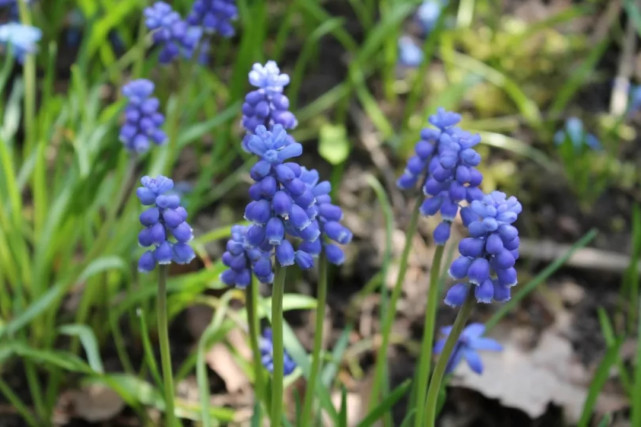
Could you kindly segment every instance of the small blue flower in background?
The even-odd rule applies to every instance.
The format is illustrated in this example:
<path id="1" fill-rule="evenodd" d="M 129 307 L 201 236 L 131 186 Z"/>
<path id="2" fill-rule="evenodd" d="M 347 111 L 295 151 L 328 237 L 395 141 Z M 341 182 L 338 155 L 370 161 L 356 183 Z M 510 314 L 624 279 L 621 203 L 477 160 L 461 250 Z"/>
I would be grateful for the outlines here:
<path id="1" fill-rule="evenodd" d="M 443 8 L 447 5 L 448 1 L 446 0 L 425 0 L 419 7 L 415 15 L 423 33 L 426 35 L 433 29 L 442 12 Z"/>
<path id="2" fill-rule="evenodd" d="M 260 343 L 261 361 L 263 365 L 269 372 L 273 372 L 274 365 L 273 362 L 273 340 L 271 328 L 266 328 L 263 332 Z M 285 376 L 289 375 L 296 369 L 296 364 L 289 354 L 285 350 L 283 364 Z"/>
<path id="3" fill-rule="evenodd" d="M 0 46 L 5 52 L 11 50 L 12 54 L 20 63 L 24 62 L 26 55 L 37 52 L 37 42 L 42 38 L 42 33 L 40 29 L 36 27 L 24 25 L 17 23 L 11 22 L 6 24 L 0 25 Z"/>
<path id="4" fill-rule="evenodd" d="M 571 117 L 566 120 L 564 129 L 562 129 L 556 132 L 554 138 L 555 145 L 561 145 L 567 139 L 569 140 L 576 151 L 581 151 L 585 146 L 593 150 L 601 150 L 602 148 L 601 144 L 596 136 L 589 132 L 585 131 L 583 123 L 581 120 L 575 117 Z"/>
<path id="5" fill-rule="evenodd" d="M 269 247 L 265 250 L 255 247 L 248 243 L 247 238 L 247 232 L 249 227 L 241 225 L 234 225 L 231 230 L 231 237 L 226 245 L 226 250 L 223 254 L 222 259 L 223 264 L 229 268 L 221 274 L 221 279 L 223 283 L 240 288 L 246 288 L 251 282 L 252 270 L 260 282 L 265 283 L 272 283 L 274 278 Z"/>
<path id="6" fill-rule="evenodd" d="M 461 360 L 464 358 L 471 369 L 478 374 L 482 374 L 483 368 L 481 359 L 477 352 L 478 350 L 497 351 L 502 351 L 502 346 L 496 341 L 492 339 L 483 337 L 482 336 L 485 331 L 485 325 L 478 323 L 472 323 L 464 329 L 455 346 L 447 365 L 446 370 L 447 374 L 452 373 Z M 434 348 L 434 354 L 440 354 L 444 348 L 446 340 L 453 327 L 445 327 L 440 330 L 446 337 L 437 341 Z"/>
<path id="7" fill-rule="evenodd" d="M 284 86 L 288 85 L 290 80 L 287 74 L 281 74 L 278 65 L 273 61 L 268 61 L 264 66 L 256 63 L 249 74 L 249 80 L 251 85 L 257 88 L 246 95 L 242 108 L 243 114 L 242 123 L 244 128 L 250 133 L 254 133 L 256 128 L 261 125 L 268 129 L 277 124 L 281 125 L 284 129 L 292 129 L 296 127 L 297 121 L 295 117 L 289 110 L 289 99 L 282 93 Z M 246 140 L 242 145 L 246 149 Z"/>
<path id="8" fill-rule="evenodd" d="M 191 26 L 181 18 L 179 14 L 172 9 L 170 5 L 162 1 L 158 1 L 152 6 L 145 8 L 144 12 L 146 27 L 153 32 L 153 39 L 155 43 L 161 45 L 162 47 L 159 57 L 159 62 L 165 64 L 174 60 L 177 56 L 181 55 L 186 58 L 191 58 L 197 45 L 201 38 L 202 34 L 202 28 L 195 26 Z"/>
<path id="9" fill-rule="evenodd" d="M 396 183 L 399 188 L 405 190 L 414 188 L 420 179 L 424 180 L 420 184 L 426 197 L 421 207 L 421 214 L 428 216 L 432 216 L 440 212 L 443 221 L 434 230 L 434 240 L 439 245 L 443 245 L 449 239 L 451 223 L 458 213 L 462 201 L 470 202 L 482 198 L 483 194 L 479 187 L 483 177 L 476 167 L 480 162 L 481 158 L 474 148 L 480 141 L 480 136 L 471 134 L 455 126 L 461 119 L 461 115 L 439 108 L 436 114 L 430 116 L 429 122 L 438 129 L 424 128 L 421 132 L 421 139 L 415 144 L 415 155 L 409 159 L 405 171 Z"/>
<path id="10" fill-rule="evenodd" d="M 409 67 L 417 67 L 423 62 L 424 56 L 423 52 L 421 48 L 410 36 L 404 36 L 399 39 L 398 45 L 399 53 L 399 64 Z"/>
<path id="11" fill-rule="evenodd" d="M 123 95 L 127 97 L 129 102 L 125 109 L 125 122 L 120 131 L 120 139 L 127 150 L 138 153 L 144 153 L 150 148 L 150 142 L 160 145 L 164 143 L 167 138 L 165 133 L 160 128 L 163 124 L 165 119 L 163 114 L 158 112 L 160 104 L 157 98 L 151 96 L 154 89 L 154 85 L 151 81 L 144 79 L 138 79 L 129 83 L 122 88 Z"/>
<path id="12" fill-rule="evenodd" d="M 641 85 L 631 85 L 630 90 L 629 88 L 628 114 L 641 110 Z"/>
<path id="13" fill-rule="evenodd" d="M 235 31 L 232 22 L 238 18 L 238 10 L 234 0 L 196 0 L 193 4 L 192 9 L 187 19 L 188 24 L 202 27 L 206 33 L 217 33 L 226 38 L 234 35 Z"/>
<path id="14" fill-rule="evenodd" d="M 468 283 L 457 283 L 448 290 L 445 299 L 446 304 L 455 307 L 462 305 L 468 292 L 469 286 L 473 286 L 477 302 L 488 303 L 493 301 L 504 302 L 510 300 L 511 288 L 517 284 L 517 273 L 514 265 L 519 255 L 519 241 L 518 231 L 513 225 L 522 209 L 521 205 L 515 197 L 507 197 L 503 192 L 495 191 L 479 200 L 473 200 L 469 206 L 462 209 L 461 214 L 464 224 L 468 229 L 470 237 L 462 239 L 459 245 L 460 257 L 453 261 L 449 270 L 450 277 L 459 280 L 466 278 Z"/>
<path id="15" fill-rule="evenodd" d="M 137 188 L 137 196 L 142 204 L 149 207 L 139 217 L 141 223 L 145 228 L 138 234 L 138 241 L 142 247 L 154 247 L 147 251 L 139 258 L 138 269 L 142 272 L 151 272 L 157 264 L 169 264 L 173 262 L 179 264 L 187 264 L 196 256 L 188 242 L 193 239 L 193 230 L 186 221 L 188 212 L 181 206 L 179 196 L 171 193 L 174 186 L 173 180 L 163 176 L 152 178 L 146 175 L 141 179 L 142 187 Z"/>

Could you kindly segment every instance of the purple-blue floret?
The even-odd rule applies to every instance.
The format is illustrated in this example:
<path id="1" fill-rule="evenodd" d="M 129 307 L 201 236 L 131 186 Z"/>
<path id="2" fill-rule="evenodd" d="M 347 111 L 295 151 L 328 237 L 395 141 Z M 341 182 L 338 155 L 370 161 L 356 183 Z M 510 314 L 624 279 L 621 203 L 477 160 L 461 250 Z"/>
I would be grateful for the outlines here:
<path id="1" fill-rule="evenodd" d="M 471 134 L 456 126 L 460 121 L 461 115 L 439 108 L 436 114 L 430 117 L 429 121 L 436 129 L 426 128 L 421 131 L 421 139 L 416 143 L 414 156 L 409 159 L 405 170 L 397 182 L 398 187 L 404 190 L 414 188 L 419 181 L 426 198 L 420 208 L 422 215 L 432 216 L 440 212 L 442 221 L 434 232 L 434 241 L 441 246 L 449 239 L 451 223 L 459 212 L 461 202 L 470 203 L 481 198 L 483 194 L 479 188 L 483 176 L 476 168 L 481 159 L 474 148 L 480 141 L 480 136 Z"/>
<path id="2" fill-rule="evenodd" d="M 485 325 L 478 323 L 472 323 L 465 328 L 454 347 L 446 368 L 446 374 L 452 373 L 461 360 L 465 359 L 469 367 L 477 374 L 481 374 L 483 370 L 483 365 L 480 357 L 477 352 L 478 350 L 497 351 L 502 351 L 502 346 L 496 341 L 490 338 L 483 337 L 485 330 Z M 440 354 L 444 348 L 447 337 L 451 332 L 452 326 L 441 328 L 441 332 L 445 337 L 437 341 L 434 348 L 434 354 Z"/>
<path id="3" fill-rule="evenodd" d="M 158 111 L 160 104 L 158 99 L 151 96 L 154 89 L 154 85 L 151 81 L 144 79 L 138 79 L 129 83 L 122 88 L 123 95 L 128 98 L 128 103 L 125 109 L 125 122 L 120 131 L 120 140 L 128 151 L 139 153 L 144 153 L 150 148 L 150 142 L 160 145 L 164 143 L 167 138 L 165 132 L 159 128 L 164 124 L 165 116 Z"/>
<path id="4" fill-rule="evenodd" d="M 349 243 L 352 238 L 352 232 L 340 223 L 343 216 L 342 209 L 338 206 L 333 204 L 330 196 L 331 188 L 331 184 L 327 181 L 320 181 L 319 174 L 315 169 L 309 170 L 303 167 L 301 175 L 301 180 L 307 185 L 315 199 L 315 203 L 307 210 L 314 214 L 315 227 L 319 229 L 320 233 L 319 238 L 313 242 L 305 241 L 299 246 L 311 255 L 317 255 L 323 252 L 326 256 L 329 263 L 336 265 L 342 265 L 345 259 L 343 251 L 337 244 L 344 245 Z"/>
<path id="5" fill-rule="evenodd" d="M 252 270 L 260 282 L 265 283 L 272 283 L 273 277 L 271 259 L 269 250 L 263 250 L 250 244 L 247 239 L 247 232 L 249 227 L 242 225 L 234 225 L 231 230 L 231 237 L 227 243 L 225 252 L 222 257 L 223 264 L 229 268 L 221 274 L 221 279 L 226 285 L 241 288 L 246 288 L 251 282 Z"/>
<path id="6" fill-rule="evenodd" d="M 211 34 L 216 33 L 227 38 L 233 36 L 235 32 L 232 22 L 236 20 L 238 16 L 238 11 L 235 0 L 196 0 L 193 4 L 192 9 L 187 19 L 187 23 L 194 26 L 201 26 L 205 32 Z"/>
<path id="7" fill-rule="evenodd" d="M 154 43 L 161 45 L 162 48 L 159 56 L 159 62 L 165 64 L 170 62 L 180 55 L 186 58 L 191 58 L 202 36 L 202 28 L 190 25 L 168 4 L 162 1 L 158 1 L 152 6 L 145 8 L 144 12 L 146 27 L 153 32 L 153 37 Z"/>
<path id="8" fill-rule="evenodd" d="M 273 372 L 274 367 L 273 352 L 273 337 L 271 328 L 266 328 L 263 332 L 260 342 L 261 361 L 263 365 L 270 373 Z M 296 368 L 296 364 L 287 351 L 285 351 L 283 355 L 283 372 L 285 376 L 290 375 Z"/>
<path id="9" fill-rule="evenodd" d="M 142 186 L 137 189 L 137 196 L 142 204 L 149 207 L 139 217 L 141 224 L 145 227 L 138 235 L 139 244 L 143 247 L 152 247 L 139 258 L 138 269 L 142 272 L 151 272 L 157 264 L 169 264 L 173 262 L 179 264 L 188 264 L 195 256 L 194 252 L 189 243 L 193 238 L 192 229 L 186 221 L 187 213 L 180 203 L 180 197 L 172 192 L 174 184 L 172 179 L 160 175 L 155 178 L 144 176 L 141 180 Z"/>
<path id="10" fill-rule="evenodd" d="M 295 117 L 289 110 L 289 100 L 283 93 L 283 89 L 290 81 L 288 74 L 281 74 L 277 64 L 273 61 L 268 61 L 264 66 L 258 63 L 254 64 L 249 74 L 249 80 L 252 86 L 257 88 L 247 94 L 242 108 L 243 114 L 242 123 L 244 128 L 250 133 L 254 133 L 257 127 L 262 125 L 268 129 L 278 124 L 285 129 L 292 129 L 296 127 L 297 121 Z M 246 141 L 242 143 L 246 150 Z"/>
<path id="11" fill-rule="evenodd" d="M 474 289 L 477 302 L 488 303 L 493 301 L 502 302 L 508 301 L 511 296 L 511 287 L 517 285 L 517 274 L 514 265 L 519 256 L 519 242 L 518 230 L 513 225 L 522 209 L 521 205 L 515 197 L 508 197 L 502 192 L 495 191 L 479 200 L 475 200 L 468 206 L 460 210 L 464 225 L 468 228 L 470 237 L 462 239 L 459 245 L 460 256 L 452 262 L 449 272 L 450 276 L 458 280 L 468 279 L 452 286 L 446 295 L 445 302 L 449 305 L 456 307 L 462 305 L 471 285 Z"/>

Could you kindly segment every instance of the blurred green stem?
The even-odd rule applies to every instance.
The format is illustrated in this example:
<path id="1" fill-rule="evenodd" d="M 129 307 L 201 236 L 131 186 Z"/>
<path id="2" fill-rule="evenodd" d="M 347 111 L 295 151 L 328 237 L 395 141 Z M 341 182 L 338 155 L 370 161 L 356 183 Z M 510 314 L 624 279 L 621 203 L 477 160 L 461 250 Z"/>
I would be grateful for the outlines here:
<path id="1" fill-rule="evenodd" d="M 327 260 L 325 254 L 321 253 L 319 260 L 319 277 L 317 301 L 315 317 L 315 325 L 314 342 L 312 356 L 312 363 L 305 394 L 304 403 L 300 419 L 306 425 L 313 425 L 314 419 L 312 414 L 313 400 L 315 393 L 316 382 L 317 378 L 320 374 L 321 364 L 321 355 L 323 336 L 323 327 L 325 316 L 325 308 L 327 296 Z"/>
<path id="2" fill-rule="evenodd" d="M 7 400 L 20 415 L 27 424 L 33 427 L 37 427 L 39 425 L 35 418 L 27 407 L 24 403 L 14 392 L 2 378 L 0 378 L 0 392 L 5 396 Z"/>
<path id="3" fill-rule="evenodd" d="M 259 294 L 259 282 L 253 277 L 250 286 L 246 291 L 246 306 L 251 350 L 252 350 L 256 399 L 258 402 L 258 411 L 260 412 L 260 404 L 265 400 L 265 380 L 261 358 L 259 342 L 260 330 L 258 310 Z M 258 425 L 262 425 L 262 416 L 259 412 L 257 419 Z"/>
<path id="4" fill-rule="evenodd" d="M 79 270 L 79 274 L 102 252 L 103 252 L 108 241 L 117 218 L 118 212 L 125 206 L 131 191 L 135 176 L 136 164 L 136 159 L 135 155 L 131 155 L 125 174 L 121 183 L 119 183 L 119 189 L 113 203 L 110 204 L 104 223 L 98 235 Z M 76 316 L 76 323 L 84 324 L 98 289 L 96 286 L 86 286 Z M 74 340 L 72 347 L 72 352 L 76 352 L 78 348 L 78 340 Z"/>
<path id="5" fill-rule="evenodd" d="M 166 421 L 167 427 L 173 427 L 178 425 L 175 415 L 173 375 L 172 370 L 170 348 L 168 328 L 167 301 L 167 293 L 166 284 L 168 272 L 168 265 L 159 265 L 158 287 L 157 302 L 158 332 L 164 383 Z"/>
<path id="6" fill-rule="evenodd" d="M 415 386 L 418 405 L 415 406 L 417 409 L 415 421 L 415 426 L 419 427 L 423 425 L 423 420 L 425 407 L 422 403 L 425 399 L 430 370 L 432 354 L 434 333 L 436 324 L 435 323 L 436 313 L 438 305 L 440 269 L 445 245 L 438 245 L 433 257 L 430 274 L 430 278 L 427 303 L 423 327 L 423 335 L 421 347 L 418 377 Z"/>
<path id="7" fill-rule="evenodd" d="M 425 404 L 427 411 L 424 426 L 435 426 L 438 398 L 442 381 L 450 358 L 454 349 L 455 345 L 459 338 L 470 315 L 474 305 L 474 294 L 469 288 L 465 301 L 456 318 L 441 354 L 440 354 L 429 385 L 427 400 Z M 422 402 L 419 401 L 417 406 L 422 406 Z"/>
<path id="8" fill-rule="evenodd" d="M 283 328 L 283 312 L 282 307 L 286 272 L 286 268 L 276 265 L 276 273 L 273 285 L 272 298 L 272 323 L 273 345 L 273 372 L 272 385 L 271 408 L 271 425 L 275 427 L 280 427 L 282 419 L 283 393 L 284 359 Z"/>
<path id="9" fill-rule="evenodd" d="M 404 280 L 407 270 L 408 260 L 412 245 L 413 238 L 416 233 L 422 200 L 419 196 L 416 201 L 408 227 L 405 238 L 405 244 L 399 265 L 399 271 L 384 318 L 382 330 L 382 339 L 377 352 L 375 371 L 370 398 L 370 410 L 376 406 L 383 381 L 383 377 L 386 370 L 387 354 L 392 325 L 396 314 L 396 306 L 401 293 Z"/>

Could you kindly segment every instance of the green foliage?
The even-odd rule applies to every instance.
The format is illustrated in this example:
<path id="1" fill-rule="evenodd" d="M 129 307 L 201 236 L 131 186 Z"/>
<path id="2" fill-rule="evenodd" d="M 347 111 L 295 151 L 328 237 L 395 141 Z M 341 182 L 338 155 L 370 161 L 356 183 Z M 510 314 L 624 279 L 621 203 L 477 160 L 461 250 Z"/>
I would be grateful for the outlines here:
<path id="1" fill-rule="evenodd" d="M 215 216 L 216 229 L 198 229 L 193 244 L 200 260 L 184 269 L 172 271 L 168 281 L 168 308 L 170 319 L 199 303 L 216 310 L 197 344 L 176 369 L 176 381 L 195 375 L 199 392 L 199 402 L 177 400 L 177 415 L 209 426 L 234 420 L 234 410 L 210 405 L 205 353 L 233 329 L 246 327 L 246 312 L 236 304 L 245 297 L 219 282 L 222 265 L 209 248 L 228 237 L 232 221 L 216 214 L 233 210 L 240 219 L 239 199 L 250 164 L 240 147 L 239 117 L 251 63 L 280 58 L 292 80 L 287 92 L 300 125 L 292 134 L 307 146 L 312 145 L 333 169 L 332 182 L 337 189 L 351 160 L 359 162 L 382 149 L 395 170 L 376 171 L 365 179 L 383 212 L 385 239 L 380 270 L 349 304 L 354 307 L 374 292 L 380 292 L 384 343 L 395 343 L 391 332 L 397 295 L 388 296 L 387 282 L 393 261 L 394 214 L 398 204 L 388 176 L 397 174 L 427 117 L 440 106 L 464 112 L 465 123 L 482 134 L 486 158 L 499 159 L 483 185 L 486 192 L 501 184 L 538 189 L 547 175 L 564 175 L 577 200 L 588 210 L 607 189 L 634 190 L 640 181 L 634 160 L 625 158 L 636 136 L 629 117 L 613 117 L 606 112 L 590 119 L 604 143 L 604 153 L 575 148 L 567 138 L 556 148 L 552 142 L 553 131 L 573 110 L 582 108 L 582 95 L 609 81 L 598 67 L 623 31 L 616 20 L 605 23 L 612 28 L 596 35 L 566 29 L 594 16 L 607 2 L 576 3 L 535 22 L 502 13 L 499 2 L 452 1 L 421 45 L 426 59 L 416 70 L 397 67 L 397 40 L 412 24 L 418 0 L 323 2 L 304 0 L 273 2 L 240 0 L 236 38 L 216 41 L 212 61 L 207 67 L 185 62 L 161 68 L 141 17 L 144 0 L 47 0 L 28 8 L 21 1 L 21 19 L 44 30 L 39 52 L 21 67 L 5 51 L 0 69 L 0 338 L 0 392 L 29 426 L 50 421 L 57 397 L 66 388 L 98 383 L 111 388 L 144 419 L 146 406 L 164 411 L 162 378 L 155 354 L 155 279 L 135 272 L 139 207 L 133 192 L 142 174 L 166 173 L 193 185 L 184 199 L 192 218 Z M 641 255 L 641 215 L 637 207 L 631 216 L 632 260 L 621 285 L 623 327 L 599 312 L 607 350 L 591 384 L 581 423 L 586 426 L 611 367 L 615 367 L 630 402 L 641 402 L 641 343 L 635 352 L 636 368 L 630 369 L 620 357 L 621 341 L 640 334 L 638 260 Z M 167 119 L 168 144 L 132 161 L 117 138 L 124 104 L 119 91 L 124 82 L 144 76 L 153 79 Z M 347 425 L 347 389 L 340 386 L 340 405 L 331 400 L 342 370 L 360 371 L 351 350 L 385 353 L 370 336 L 353 343 L 356 319 L 350 318 L 331 349 L 322 352 L 323 368 L 313 394 L 317 418 L 321 413 L 336 425 Z M 375 397 L 360 425 L 391 424 L 390 410 L 414 387 L 407 382 L 390 391 L 384 359 L 376 360 Z M 593 230 L 516 292 L 512 301 L 496 311 L 486 326 L 490 329 L 525 297 L 558 270 L 573 252 L 593 240 Z M 299 377 L 309 378 L 311 359 L 289 325 L 285 323 L 284 342 L 299 368 L 285 383 L 286 388 Z M 316 299 L 288 292 L 283 299 L 283 311 L 316 309 Z M 638 32 L 641 13 L 631 0 L 622 6 Z M 271 315 L 271 299 L 257 300 L 258 319 L 266 323 Z M 17 394 L 4 375 L 14 374 L 28 390 Z M 271 397 L 257 395 L 256 410 L 267 414 Z M 67 45 L 66 35 L 74 30 L 82 33 L 78 46 Z M 632 405 L 632 425 L 641 425 L 641 405 Z M 413 425 L 417 407 L 410 407 L 403 425 Z M 183 13 L 190 9 L 191 0 L 172 2 Z M 242 369 L 254 380 L 255 372 L 236 354 Z M 142 360 L 127 345 L 140 341 Z M 333 74 L 313 80 L 325 72 L 329 54 Z M 68 12 L 74 10 L 84 19 L 71 23 Z M 111 371 L 115 358 L 123 369 Z M 360 140 L 375 141 L 363 149 Z"/>

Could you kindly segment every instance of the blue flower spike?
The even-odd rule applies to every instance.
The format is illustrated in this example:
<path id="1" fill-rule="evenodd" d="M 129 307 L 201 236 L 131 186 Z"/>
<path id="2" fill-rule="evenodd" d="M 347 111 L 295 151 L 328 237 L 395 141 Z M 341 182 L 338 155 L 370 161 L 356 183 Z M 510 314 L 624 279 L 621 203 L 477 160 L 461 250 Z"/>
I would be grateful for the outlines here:
<path id="1" fill-rule="evenodd" d="M 483 366 L 482 361 L 478 353 L 479 350 L 500 352 L 504 348 L 496 341 L 490 338 L 483 337 L 485 330 L 485 325 L 478 323 L 472 323 L 464 329 L 456 344 L 448 362 L 446 369 L 446 374 L 452 373 L 463 358 L 466 361 L 471 370 L 480 375 L 483 371 Z M 442 328 L 441 331 L 445 337 L 437 341 L 434 347 L 434 354 L 440 354 L 444 348 L 446 340 L 452 330 L 452 326 Z"/>
<path id="2" fill-rule="evenodd" d="M 160 104 L 158 99 L 151 96 L 154 89 L 154 85 L 151 81 L 144 79 L 138 79 L 129 83 L 122 88 L 123 95 L 128 98 L 128 104 L 125 109 L 125 122 L 120 131 L 120 139 L 127 150 L 140 154 L 145 153 L 150 148 L 150 141 L 157 145 L 161 145 L 165 143 L 167 138 L 166 133 L 159 128 L 164 124 L 165 116 L 158 111 Z"/>
<path id="3" fill-rule="evenodd" d="M 415 155 L 410 158 L 404 172 L 398 180 L 397 185 L 400 189 L 407 190 L 414 188 L 419 182 L 426 197 L 420 209 L 423 215 L 430 216 L 440 213 L 442 221 L 434 232 L 434 242 L 443 246 L 449 238 L 451 223 L 457 215 L 463 202 L 470 203 L 481 198 L 483 194 L 479 187 L 483 177 L 476 167 L 480 162 L 481 158 L 474 148 L 480 141 L 480 136 L 471 134 L 456 126 L 462 118 L 459 114 L 440 109 L 428 119 L 435 128 L 426 128 L 421 131 L 421 139 L 415 144 Z"/>
<path id="4" fill-rule="evenodd" d="M 567 138 L 570 142 L 575 152 L 580 152 L 587 148 L 597 151 L 602 149 L 602 145 L 595 135 L 586 131 L 583 123 L 578 117 L 571 117 L 566 120 L 565 127 L 554 134 L 554 141 L 557 146 L 562 144 Z"/>
<path id="5" fill-rule="evenodd" d="M 285 129 L 293 129 L 298 125 L 295 117 L 289 110 L 289 100 L 283 93 L 284 87 L 289 84 L 290 80 L 288 75 L 281 72 L 275 61 L 268 61 L 264 66 L 258 63 L 254 64 L 249 74 L 249 83 L 257 89 L 247 93 L 242 109 L 243 113 L 242 122 L 244 128 L 250 133 L 254 133 L 259 125 L 269 129 L 278 123 Z M 247 150 L 245 140 L 242 146 Z"/>
<path id="6" fill-rule="evenodd" d="M 521 205 L 515 197 L 508 197 L 502 192 L 495 191 L 479 200 L 475 200 L 461 211 L 462 222 L 468 229 L 470 237 L 462 239 L 459 245 L 460 256 L 452 262 L 449 271 L 450 276 L 459 281 L 448 290 L 445 299 L 446 304 L 455 307 L 462 305 L 471 285 L 474 289 L 475 297 L 479 303 L 506 302 L 511 298 L 511 288 L 517 284 L 517 274 L 514 265 L 519 256 L 519 240 L 518 231 L 513 225 L 522 209 Z"/>
<path id="7" fill-rule="evenodd" d="M 162 1 L 159 1 L 144 9 L 145 23 L 148 29 L 153 32 L 153 37 L 154 43 L 161 46 L 161 51 L 159 57 L 159 62 L 166 65 L 179 56 L 186 58 L 191 58 L 202 36 L 202 31 L 201 27 L 189 25 L 169 4 Z"/>
<path id="8" fill-rule="evenodd" d="M 263 332 L 260 342 L 261 361 L 263 365 L 270 373 L 273 372 L 274 367 L 273 352 L 273 340 L 271 328 L 266 328 Z M 289 354 L 285 350 L 283 363 L 285 376 L 290 375 L 296 368 L 296 364 Z"/>
<path id="9" fill-rule="evenodd" d="M 409 36 L 401 36 L 398 43 L 399 55 L 399 63 L 404 66 L 414 68 L 419 66 L 423 62 L 424 56 L 422 48 Z"/>
<path id="10" fill-rule="evenodd" d="M 173 262 L 179 264 L 188 264 L 196 256 L 189 243 L 193 238 L 192 229 L 186 221 L 187 213 L 180 203 L 180 197 L 172 192 L 174 184 L 172 179 L 160 175 L 155 178 L 145 176 L 141 179 L 142 187 L 137 188 L 137 196 L 142 204 L 149 207 L 139 216 L 140 222 L 145 228 L 138 235 L 139 245 L 149 248 L 139 259 L 138 268 L 140 272 L 152 272 L 157 264 L 169 264 Z"/>
<path id="11" fill-rule="evenodd" d="M 424 0 L 422 4 L 419 7 L 416 13 L 416 19 L 418 22 L 424 35 L 429 34 L 435 26 L 444 8 L 448 4 L 448 0 Z"/>
<path id="12" fill-rule="evenodd" d="M 40 29 L 36 27 L 11 22 L 6 24 L 0 25 L 0 47 L 5 51 L 11 50 L 13 56 L 18 62 L 23 63 L 27 55 L 37 52 L 37 42 L 42 38 L 42 33 Z"/>
<path id="13" fill-rule="evenodd" d="M 201 26 L 207 34 L 219 34 L 223 37 L 228 38 L 234 35 L 235 31 L 232 22 L 236 20 L 238 16 L 238 11 L 235 0 L 196 0 L 193 4 L 191 11 L 187 19 L 187 23 L 193 26 Z"/>

